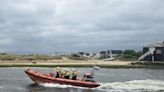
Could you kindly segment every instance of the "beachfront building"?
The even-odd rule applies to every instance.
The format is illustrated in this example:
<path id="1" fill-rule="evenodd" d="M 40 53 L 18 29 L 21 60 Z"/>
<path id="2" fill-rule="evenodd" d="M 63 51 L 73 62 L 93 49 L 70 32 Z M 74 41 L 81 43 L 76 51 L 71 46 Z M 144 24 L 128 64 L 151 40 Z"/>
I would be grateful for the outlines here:
<path id="1" fill-rule="evenodd" d="M 95 52 L 94 58 L 96 59 L 100 59 L 100 53 L 98 51 L 96 54 Z"/>
<path id="2" fill-rule="evenodd" d="M 76 54 L 80 57 L 90 58 L 94 57 L 95 54 L 93 53 L 83 52 L 79 52 Z"/>
<path id="3" fill-rule="evenodd" d="M 143 47 L 143 55 L 139 57 L 139 59 L 137 60 L 144 61 L 164 61 L 164 41 L 159 41 L 157 42 L 153 42 L 148 44 Z"/>
<path id="4" fill-rule="evenodd" d="M 99 52 L 99 55 L 100 59 L 110 58 L 113 57 L 117 57 L 117 56 L 122 54 L 124 52 L 121 50 L 105 50 L 107 51 L 103 51 Z"/>

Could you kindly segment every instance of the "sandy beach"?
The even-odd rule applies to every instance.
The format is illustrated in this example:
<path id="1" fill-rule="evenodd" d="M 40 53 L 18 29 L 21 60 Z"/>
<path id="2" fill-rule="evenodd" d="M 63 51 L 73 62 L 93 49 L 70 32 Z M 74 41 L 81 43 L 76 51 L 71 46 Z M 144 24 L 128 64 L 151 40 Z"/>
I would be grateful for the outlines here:
<path id="1" fill-rule="evenodd" d="M 0 63 L 0 67 L 54 67 L 58 66 L 65 67 L 90 67 L 94 65 L 105 68 L 164 68 L 164 66 L 147 65 L 134 65 L 130 63 L 134 62 L 133 63 L 138 61 L 121 61 L 117 60 L 113 61 L 106 61 L 94 59 L 84 60 L 75 60 L 69 59 L 64 57 L 63 59 L 59 59 L 47 60 L 18 60 L 6 61 L 2 61 L 1 59 Z"/>
<path id="2" fill-rule="evenodd" d="M 102 64 L 107 65 L 105 64 L 112 65 L 128 65 L 132 62 L 135 62 L 133 61 L 121 61 L 117 60 L 113 61 L 106 61 L 94 59 L 84 60 L 74 60 L 63 57 L 63 59 L 59 59 L 47 60 L 11 60 L 7 61 L 9 60 L 3 60 L 5 61 L 1 60 L 0 63 L 0 65 L 7 64 L 48 64 L 46 65 L 53 64 Z"/>

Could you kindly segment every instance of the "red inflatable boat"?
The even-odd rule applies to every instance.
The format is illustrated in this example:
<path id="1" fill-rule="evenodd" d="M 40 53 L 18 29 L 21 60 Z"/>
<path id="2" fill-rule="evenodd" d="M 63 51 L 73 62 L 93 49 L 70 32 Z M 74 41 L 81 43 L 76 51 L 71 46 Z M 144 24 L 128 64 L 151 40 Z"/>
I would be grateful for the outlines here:
<path id="1" fill-rule="evenodd" d="M 100 84 L 96 82 L 87 81 L 83 81 L 79 79 L 75 80 L 69 79 L 56 78 L 48 75 L 46 74 L 41 73 L 36 71 L 30 70 L 32 69 L 28 69 L 24 72 L 29 76 L 30 79 L 36 83 L 50 83 L 61 84 L 70 85 L 83 87 L 87 87 L 92 88 L 100 86 Z"/>

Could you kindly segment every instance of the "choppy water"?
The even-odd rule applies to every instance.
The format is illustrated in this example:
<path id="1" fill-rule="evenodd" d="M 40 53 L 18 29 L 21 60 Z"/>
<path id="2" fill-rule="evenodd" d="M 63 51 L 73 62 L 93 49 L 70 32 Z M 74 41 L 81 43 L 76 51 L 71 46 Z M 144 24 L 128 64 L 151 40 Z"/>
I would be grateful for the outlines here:
<path id="1" fill-rule="evenodd" d="M 50 84 L 44 84 L 36 85 L 28 78 L 24 72 L 25 69 L 26 71 L 26 68 L 0 68 L 0 92 L 164 92 L 164 69 L 103 69 L 105 68 L 98 70 L 100 71 L 96 71 L 96 74 L 95 79 L 101 83 L 101 86 L 97 88 L 89 88 L 77 87 L 68 85 Z M 53 71 L 53 68 L 31 68 L 33 69 L 41 72 L 48 73 L 49 71 Z M 77 68 L 81 75 L 78 76 L 82 76 L 83 73 L 88 71 L 92 69 L 90 68 Z"/>

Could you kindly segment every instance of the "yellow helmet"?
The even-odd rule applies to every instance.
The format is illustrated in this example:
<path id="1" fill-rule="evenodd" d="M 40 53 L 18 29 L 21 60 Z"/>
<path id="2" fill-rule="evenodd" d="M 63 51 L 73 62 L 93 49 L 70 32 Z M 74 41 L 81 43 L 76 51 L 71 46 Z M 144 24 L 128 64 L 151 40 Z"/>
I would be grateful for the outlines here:
<path id="1" fill-rule="evenodd" d="M 70 71 L 68 69 L 65 68 L 62 70 L 66 71 Z"/>
<path id="2" fill-rule="evenodd" d="M 59 71 L 62 69 L 59 67 L 58 67 L 54 70 Z"/>

